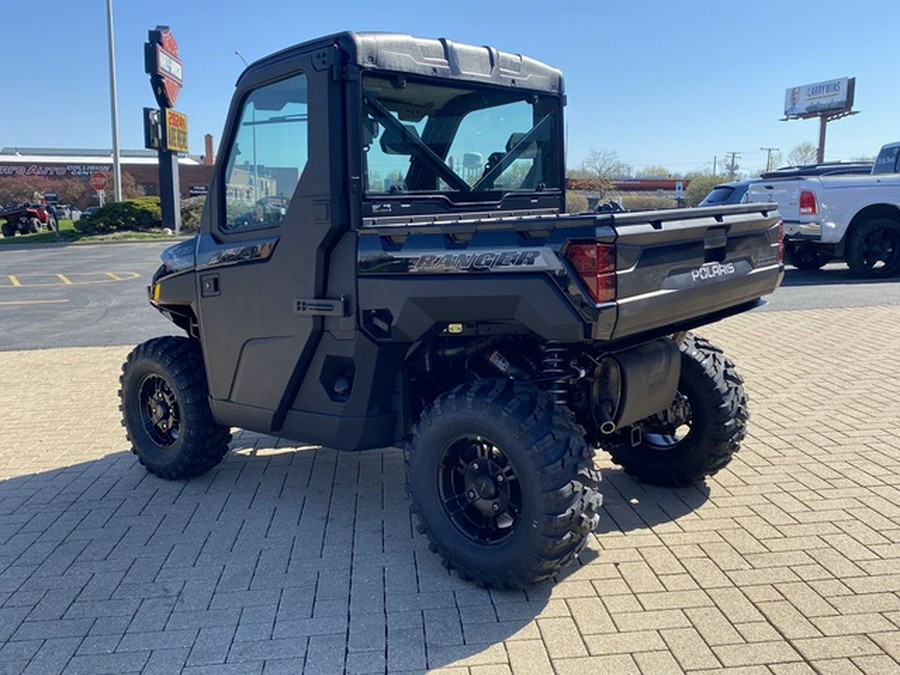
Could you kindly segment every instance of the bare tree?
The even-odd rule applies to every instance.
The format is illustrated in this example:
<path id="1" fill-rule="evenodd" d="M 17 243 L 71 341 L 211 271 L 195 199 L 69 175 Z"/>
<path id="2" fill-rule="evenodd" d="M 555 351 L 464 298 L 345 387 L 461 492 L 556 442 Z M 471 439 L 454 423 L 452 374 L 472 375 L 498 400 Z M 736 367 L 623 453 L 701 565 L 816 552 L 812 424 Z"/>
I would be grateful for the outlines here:
<path id="1" fill-rule="evenodd" d="M 791 164 L 796 166 L 816 163 L 817 157 L 817 147 L 813 144 L 809 142 L 802 142 L 795 146 L 788 155 L 788 159 Z"/>
<path id="2" fill-rule="evenodd" d="M 592 149 L 583 162 L 581 170 L 569 172 L 570 177 L 576 177 L 585 179 L 589 182 L 591 190 L 599 193 L 599 197 L 605 197 L 611 190 L 614 181 L 630 177 L 632 170 L 631 166 L 621 160 L 616 152 L 608 149 Z"/>

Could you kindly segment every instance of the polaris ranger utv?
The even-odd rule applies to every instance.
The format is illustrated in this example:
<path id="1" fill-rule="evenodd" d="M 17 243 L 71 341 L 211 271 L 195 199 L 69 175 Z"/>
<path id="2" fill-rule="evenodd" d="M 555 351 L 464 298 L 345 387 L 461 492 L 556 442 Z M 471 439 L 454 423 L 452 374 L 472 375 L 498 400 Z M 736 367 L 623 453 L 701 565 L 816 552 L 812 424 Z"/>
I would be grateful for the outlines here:
<path id="1" fill-rule="evenodd" d="M 682 485 L 714 473 L 728 463 L 746 433 L 747 399 L 733 364 L 709 342 L 686 331 L 752 308 L 779 285 L 783 272 L 779 218 L 774 205 L 604 214 L 565 214 L 563 76 L 551 67 L 517 54 L 407 35 L 343 33 L 286 49 L 249 66 L 237 84 L 198 236 L 168 249 L 150 287 L 150 302 L 187 334 L 150 340 L 130 353 L 121 376 L 121 408 L 132 449 L 149 471 L 168 480 L 196 477 L 218 464 L 228 451 L 231 426 L 349 451 L 397 445 L 404 448 L 408 492 L 421 529 L 448 567 L 484 586 L 518 587 L 549 578 L 576 556 L 597 524 L 601 499 L 592 454 L 601 447 L 628 472 L 651 484 Z"/>

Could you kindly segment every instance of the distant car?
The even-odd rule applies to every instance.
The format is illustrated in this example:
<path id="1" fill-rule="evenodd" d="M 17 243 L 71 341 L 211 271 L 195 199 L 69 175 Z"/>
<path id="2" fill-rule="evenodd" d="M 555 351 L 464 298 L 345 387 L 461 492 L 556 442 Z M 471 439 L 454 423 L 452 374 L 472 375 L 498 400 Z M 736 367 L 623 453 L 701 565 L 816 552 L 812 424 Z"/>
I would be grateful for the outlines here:
<path id="1" fill-rule="evenodd" d="M 72 218 L 72 211 L 70 206 L 66 204 L 51 204 L 50 207 L 53 213 L 57 220 L 64 219 L 68 220 Z"/>
<path id="2" fill-rule="evenodd" d="M 82 218 L 89 216 L 101 208 L 98 206 L 89 206 L 80 213 Z"/>
<path id="3" fill-rule="evenodd" d="M 807 176 L 856 174 L 869 174 L 873 166 L 872 162 L 827 162 L 816 164 L 783 167 L 764 173 L 758 178 L 733 181 L 716 185 L 706 197 L 700 202 L 698 206 L 716 206 L 745 203 L 749 200 L 747 193 L 751 185 L 759 183 L 766 180 Z"/>
<path id="4" fill-rule="evenodd" d="M 759 182 L 760 179 L 749 179 L 745 180 L 733 181 L 716 185 L 711 191 L 699 204 L 699 206 L 717 206 L 733 204 L 739 204 L 744 202 L 749 186 L 753 183 Z"/>

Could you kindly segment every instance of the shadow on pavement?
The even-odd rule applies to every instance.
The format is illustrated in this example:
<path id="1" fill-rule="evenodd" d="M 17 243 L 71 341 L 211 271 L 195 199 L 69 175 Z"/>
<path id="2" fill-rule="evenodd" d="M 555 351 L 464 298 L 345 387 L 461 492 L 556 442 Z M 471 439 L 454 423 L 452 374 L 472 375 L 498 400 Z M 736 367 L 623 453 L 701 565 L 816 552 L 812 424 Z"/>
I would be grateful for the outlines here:
<path id="1" fill-rule="evenodd" d="M 0 491 L 0 651 L 7 645 L 30 660 L 44 637 L 101 642 L 110 661 L 91 663 L 93 668 L 119 670 L 131 664 L 135 649 L 157 651 L 175 660 L 169 673 L 191 665 L 240 664 L 259 668 L 265 660 L 302 672 L 379 672 L 418 671 L 464 662 L 527 627 L 547 604 L 549 584 L 527 591 L 490 593 L 448 572 L 414 529 L 406 501 L 401 452 L 393 449 L 341 454 L 327 449 L 277 449 L 273 438 L 238 435 L 237 451 L 205 476 L 185 482 L 166 482 L 147 473 L 129 452 L 118 452 L 96 460 L 3 481 Z M 182 648 L 173 657 L 172 644 Z"/>
<path id="2" fill-rule="evenodd" d="M 894 277 L 883 279 L 864 279 L 853 274 L 845 265 L 841 264 L 831 264 L 819 270 L 806 271 L 787 266 L 782 286 L 786 287 L 799 286 L 857 285 L 867 285 L 890 284 L 900 282 L 900 277 Z"/>
<path id="3" fill-rule="evenodd" d="M 601 486 L 604 498 L 604 503 L 600 526 L 596 533 L 602 539 L 603 534 L 614 532 L 625 533 L 640 530 L 646 530 L 662 524 L 670 523 L 692 513 L 706 502 L 710 495 L 710 487 L 704 482 L 695 483 L 689 486 L 676 489 L 656 487 L 636 480 L 620 469 L 603 469 L 603 479 Z"/>

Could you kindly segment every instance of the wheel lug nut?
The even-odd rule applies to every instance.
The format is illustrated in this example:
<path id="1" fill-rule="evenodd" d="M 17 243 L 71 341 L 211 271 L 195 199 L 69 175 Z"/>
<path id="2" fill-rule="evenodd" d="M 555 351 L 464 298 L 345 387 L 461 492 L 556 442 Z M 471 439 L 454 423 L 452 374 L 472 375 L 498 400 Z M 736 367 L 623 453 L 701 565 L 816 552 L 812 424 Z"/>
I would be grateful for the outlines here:
<path id="1" fill-rule="evenodd" d="M 496 480 L 499 484 L 500 483 L 504 482 L 504 478 L 503 475 L 500 475 L 496 476 Z"/>
<path id="2" fill-rule="evenodd" d="M 477 471 L 478 471 L 479 467 L 478 463 L 477 462 L 473 462 L 471 466 L 472 470 Z"/>
<path id="3" fill-rule="evenodd" d="M 471 500 L 473 500 L 476 498 L 476 494 L 474 490 L 469 490 L 467 493 L 467 497 Z"/>
<path id="4" fill-rule="evenodd" d="M 496 502 L 492 504 L 492 509 L 495 513 L 496 512 L 500 510 L 500 506 Z"/>

